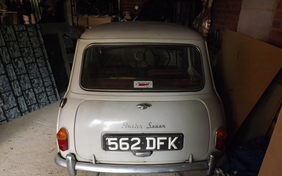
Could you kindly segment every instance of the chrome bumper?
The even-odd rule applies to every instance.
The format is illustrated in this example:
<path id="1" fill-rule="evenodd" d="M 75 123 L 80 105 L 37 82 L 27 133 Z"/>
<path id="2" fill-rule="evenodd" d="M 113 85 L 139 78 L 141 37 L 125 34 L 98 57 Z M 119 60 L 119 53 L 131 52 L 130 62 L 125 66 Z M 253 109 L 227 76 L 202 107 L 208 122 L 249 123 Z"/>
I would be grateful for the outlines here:
<path id="1" fill-rule="evenodd" d="M 197 170 L 207 170 L 207 175 L 211 175 L 213 173 L 214 167 L 214 161 L 215 159 L 213 155 L 211 155 L 209 161 L 196 162 L 190 163 L 165 164 L 140 165 L 131 165 L 109 164 L 95 164 L 83 162 L 77 162 L 74 155 L 72 154 L 68 154 L 65 159 L 61 157 L 59 153 L 57 153 L 54 159 L 56 164 L 67 169 L 70 176 L 75 176 L 77 170 L 86 171 L 96 172 L 117 173 L 124 173 L 141 174 L 158 173 L 179 172 L 183 172 Z"/>

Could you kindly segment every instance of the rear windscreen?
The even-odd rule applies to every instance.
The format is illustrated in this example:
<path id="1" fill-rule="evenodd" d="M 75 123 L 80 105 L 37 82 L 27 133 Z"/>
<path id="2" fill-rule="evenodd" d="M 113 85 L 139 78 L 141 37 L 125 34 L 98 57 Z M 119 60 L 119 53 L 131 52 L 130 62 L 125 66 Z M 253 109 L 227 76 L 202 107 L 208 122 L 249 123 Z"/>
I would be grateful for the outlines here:
<path id="1" fill-rule="evenodd" d="M 122 91 L 196 91 L 202 88 L 203 82 L 203 75 L 201 54 L 198 48 L 194 46 L 174 45 L 149 45 L 143 44 L 141 45 L 91 45 L 86 48 L 83 57 L 83 61 L 81 75 L 81 87 L 87 90 Z"/>

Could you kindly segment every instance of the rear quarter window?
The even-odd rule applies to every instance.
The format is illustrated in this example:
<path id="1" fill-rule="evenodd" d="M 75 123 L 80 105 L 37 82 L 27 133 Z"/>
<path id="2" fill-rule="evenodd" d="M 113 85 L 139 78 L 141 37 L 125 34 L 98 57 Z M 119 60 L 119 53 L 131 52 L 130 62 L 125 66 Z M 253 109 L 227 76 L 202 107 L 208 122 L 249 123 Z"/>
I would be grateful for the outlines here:
<path id="1" fill-rule="evenodd" d="M 80 83 L 82 88 L 86 90 L 101 91 L 197 91 L 201 89 L 203 85 L 203 76 L 202 59 L 200 51 L 197 47 L 188 45 L 148 45 L 144 44 L 140 45 L 98 45 L 92 44 L 87 47 L 84 52 Z"/>

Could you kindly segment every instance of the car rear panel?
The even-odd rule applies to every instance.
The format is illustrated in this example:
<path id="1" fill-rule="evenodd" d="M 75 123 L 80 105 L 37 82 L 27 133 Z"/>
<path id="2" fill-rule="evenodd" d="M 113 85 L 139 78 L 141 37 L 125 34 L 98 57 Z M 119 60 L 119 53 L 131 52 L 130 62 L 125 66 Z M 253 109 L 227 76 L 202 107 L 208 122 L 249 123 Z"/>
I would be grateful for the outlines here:
<path id="1" fill-rule="evenodd" d="M 136 102 L 122 101 L 94 101 L 88 100 L 81 103 L 77 110 L 75 126 L 75 134 L 74 138 L 77 155 L 81 158 L 90 161 L 94 155 L 96 160 L 101 163 L 144 164 L 171 163 L 182 162 L 188 159 L 189 155 L 192 154 L 195 160 L 204 158 L 207 154 L 209 146 L 210 131 L 209 124 L 209 118 L 206 107 L 202 102 L 197 100 L 179 101 Z M 134 155 L 131 149 L 136 150 L 129 141 L 138 139 L 143 143 L 152 139 L 155 143 L 155 147 L 146 150 L 152 152 L 149 157 L 139 157 Z M 144 144 L 141 150 L 144 151 L 149 144 Z M 105 143 L 109 139 L 110 141 L 110 146 Z M 120 138 L 126 139 L 120 143 Z M 143 110 L 141 106 L 147 106 Z M 130 145 L 128 150 L 127 143 Z"/>

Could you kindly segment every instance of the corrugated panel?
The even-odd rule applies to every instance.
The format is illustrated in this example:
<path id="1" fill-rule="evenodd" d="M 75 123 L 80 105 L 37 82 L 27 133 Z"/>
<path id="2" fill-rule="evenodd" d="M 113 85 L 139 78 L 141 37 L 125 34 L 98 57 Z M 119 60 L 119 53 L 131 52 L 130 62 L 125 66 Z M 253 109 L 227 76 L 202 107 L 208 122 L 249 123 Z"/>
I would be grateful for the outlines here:
<path id="1" fill-rule="evenodd" d="M 0 25 L 0 96 L 4 103 L 0 108 L 2 112 L 0 110 L 0 125 L 7 122 L 55 102 L 59 100 L 60 98 L 52 70 L 39 25 Z"/>

